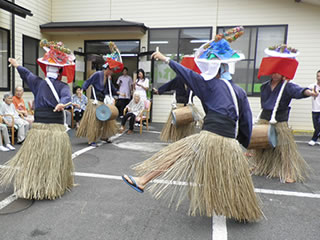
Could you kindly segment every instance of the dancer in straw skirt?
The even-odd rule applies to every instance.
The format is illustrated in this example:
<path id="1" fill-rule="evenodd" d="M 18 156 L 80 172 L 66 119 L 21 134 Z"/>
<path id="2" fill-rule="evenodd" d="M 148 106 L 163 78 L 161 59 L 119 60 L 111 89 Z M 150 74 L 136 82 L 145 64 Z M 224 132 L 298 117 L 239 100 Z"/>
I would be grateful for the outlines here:
<path id="1" fill-rule="evenodd" d="M 96 116 L 96 110 L 100 105 L 104 104 L 105 97 L 108 99 L 108 104 L 114 104 L 112 97 L 112 94 L 117 94 L 118 92 L 111 82 L 111 76 L 113 72 L 117 73 L 122 71 L 123 65 L 119 51 L 114 43 L 110 42 L 109 45 L 112 54 L 108 54 L 106 57 L 106 62 L 103 66 L 104 70 L 96 72 L 87 80 L 86 80 L 82 86 L 84 90 L 90 89 L 89 87 L 90 85 L 92 90 L 91 95 L 91 99 L 89 100 L 79 128 L 76 134 L 77 137 L 87 137 L 89 145 L 96 146 L 96 142 L 101 136 L 101 140 L 109 142 L 108 138 L 114 135 L 118 132 L 118 128 L 116 120 L 102 121 L 98 120 Z"/>
<path id="2" fill-rule="evenodd" d="M 198 214 L 210 216 L 215 215 L 221 215 L 241 221 L 257 221 L 262 215 L 258 199 L 255 193 L 247 161 L 238 142 L 246 148 L 249 144 L 252 126 L 252 116 L 248 101 L 245 93 L 241 88 L 225 79 L 220 78 L 231 76 L 225 71 L 226 64 L 230 61 L 238 61 L 244 58 L 243 54 L 238 54 L 230 48 L 229 44 L 223 39 L 218 39 L 202 46 L 196 53 L 195 61 L 200 60 L 201 64 L 197 64 L 203 74 L 200 75 L 167 58 L 159 52 L 155 52 L 152 57 L 167 62 L 172 69 L 184 79 L 186 83 L 199 98 L 203 104 L 206 114 L 202 131 L 198 134 L 191 135 L 167 146 L 145 161 L 135 166 L 138 177 L 124 175 L 123 180 L 130 186 L 139 192 L 143 192 L 146 185 L 152 179 L 159 178 L 163 179 L 155 183 L 149 188 L 156 198 L 167 197 L 173 203 L 174 196 L 178 196 L 177 207 L 188 196 L 190 200 L 189 214 L 194 215 Z M 205 62 L 217 65 L 208 71 L 202 71 L 201 67 Z M 242 31 L 242 28 L 237 28 L 237 32 Z M 208 60 L 209 51 L 212 59 Z"/>
<path id="3" fill-rule="evenodd" d="M 184 82 L 184 81 L 178 74 L 175 78 L 161 86 L 159 89 L 152 89 L 155 93 L 160 95 L 168 91 L 175 90 L 174 97 L 172 104 L 172 108 L 169 114 L 168 119 L 163 128 L 160 135 L 160 139 L 167 142 L 171 141 L 174 142 L 179 140 L 187 136 L 191 135 L 195 132 L 196 122 L 197 120 L 201 125 L 203 117 L 199 110 L 194 106 L 193 101 L 193 97 L 194 95 L 188 86 Z M 176 126 L 171 122 L 173 121 L 172 116 L 172 111 L 177 108 L 181 108 L 188 105 L 192 110 L 193 114 L 196 118 L 196 121 L 191 122 L 180 126 Z M 199 73 L 201 72 L 196 66 L 192 58 L 193 63 L 194 67 L 190 67 L 190 64 L 184 64 L 185 60 L 181 64 Z"/>
<path id="4" fill-rule="evenodd" d="M 0 169 L 0 184 L 6 185 L 13 181 L 14 190 L 18 197 L 29 199 L 55 199 L 63 195 L 65 191 L 72 188 L 74 183 L 71 144 L 64 125 L 64 117 L 63 110 L 66 105 L 71 104 L 71 93 L 68 85 L 60 81 L 62 75 L 67 77 L 68 82 L 72 82 L 74 76 L 75 66 L 73 62 L 74 58 L 69 49 L 64 48 L 62 43 L 48 42 L 44 39 L 40 44 L 44 47 L 47 52 L 43 58 L 38 59 L 38 63 L 44 71 L 46 76 L 45 80 L 35 75 L 27 69 L 18 65 L 15 59 L 9 58 L 11 65 L 16 67 L 23 81 L 28 85 L 35 97 L 35 120 L 22 146 L 17 154 L 10 160 L 6 164 L 6 168 Z"/>
<path id="5" fill-rule="evenodd" d="M 290 109 L 289 105 L 292 99 L 299 99 L 311 96 L 316 96 L 316 93 L 307 88 L 303 88 L 289 81 L 294 78 L 295 73 L 298 66 L 298 62 L 295 58 L 298 54 L 297 50 L 290 48 L 285 45 L 280 45 L 264 50 L 268 57 L 263 58 L 258 75 L 258 79 L 262 76 L 271 76 L 272 79 L 262 84 L 261 89 L 261 104 L 262 110 L 260 114 L 258 124 L 274 124 L 277 133 L 278 141 L 277 146 L 273 149 L 254 150 L 252 155 L 253 165 L 253 173 L 257 175 L 265 175 L 269 177 L 279 177 L 281 182 L 291 183 L 296 181 L 303 182 L 308 172 L 308 165 L 298 151 L 292 131 L 288 126 L 288 122 Z"/>

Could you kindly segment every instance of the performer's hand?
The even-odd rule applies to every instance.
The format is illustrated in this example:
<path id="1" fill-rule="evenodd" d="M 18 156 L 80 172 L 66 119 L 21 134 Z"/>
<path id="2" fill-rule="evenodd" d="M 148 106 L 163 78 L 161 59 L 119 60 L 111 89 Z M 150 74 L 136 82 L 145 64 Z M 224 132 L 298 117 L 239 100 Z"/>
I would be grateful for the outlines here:
<path id="1" fill-rule="evenodd" d="M 16 68 L 19 66 L 19 65 L 16 60 L 17 59 L 11 58 L 8 59 L 8 60 L 10 63 L 10 65 Z"/>
<path id="2" fill-rule="evenodd" d="M 64 110 L 64 104 L 59 103 L 59 105 L 58 103 L 53 111 L 55 112 L 59 112 Z"/>
<path id="3" fill-rule="evenodd" d="M 318 97 L 319 93 L 317 92 L 311 91 L 311 96 L 316 97 Z"/>
<path id="4" fill-rule="evenodd" d="M 150 56 L 153 58 L 157 60 L 160 60 L 165 62 L 167 58 L 168 57 L 164 56 L 161 52 L 155 52 Z"/>
<path id="5" fill-rule="evenodd" d="M 158 90 L 155 88 L 153 88 L 153 92 L 156 94 L 159 94 Z"/>

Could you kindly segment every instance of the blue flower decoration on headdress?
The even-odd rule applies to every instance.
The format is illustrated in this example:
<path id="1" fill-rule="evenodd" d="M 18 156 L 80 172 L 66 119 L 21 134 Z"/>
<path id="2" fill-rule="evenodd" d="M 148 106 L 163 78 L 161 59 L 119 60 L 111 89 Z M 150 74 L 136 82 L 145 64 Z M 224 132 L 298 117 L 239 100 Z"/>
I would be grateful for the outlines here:
<path id="1" fill-rule="evenodd" d="M 232 58 L 237 53 L 230 47 L 229 43 L 224 39 L 219 40 L 221 41 L 215 42 L 216 41 L 211 42 L 209 47 L 204 51 L 200 57 L 200 58 L 205 59 L 211 60 L 212 59 L 226 60 Z"/>

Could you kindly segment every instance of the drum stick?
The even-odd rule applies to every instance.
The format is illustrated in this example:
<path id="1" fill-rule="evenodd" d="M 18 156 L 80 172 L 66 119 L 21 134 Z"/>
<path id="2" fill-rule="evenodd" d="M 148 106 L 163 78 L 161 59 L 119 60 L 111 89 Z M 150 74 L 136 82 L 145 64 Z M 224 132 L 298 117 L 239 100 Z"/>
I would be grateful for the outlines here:
<path id="1" fill-rule="evenodd" d="M 20 61 L 21 57 L 19 55 L 16 59 L 16 61 Z M 8 67 L 10 68 L 12 66 L 11 62 Z"/>
<path id="2" fill-rule="evenodd" d="M 156 47 L 156 52 L 159 52 L 159 46 Z M 160 59 L 156 58 L 157 61 Z"/>
<path id="3" fill-rule="evenodd" d="M 72 104 L 72 102 L 67 102 L 69 103 L 63 104 L 63 106 L 64 108 Z M 56 112 L 56 110 L 53 110 L 53 112 Z"/>

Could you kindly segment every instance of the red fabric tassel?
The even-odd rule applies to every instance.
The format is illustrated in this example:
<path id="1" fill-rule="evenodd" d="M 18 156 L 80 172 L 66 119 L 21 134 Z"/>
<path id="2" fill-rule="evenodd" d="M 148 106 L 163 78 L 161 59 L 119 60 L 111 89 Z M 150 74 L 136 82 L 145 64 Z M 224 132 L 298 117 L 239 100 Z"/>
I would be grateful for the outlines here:
<path id="1" fill-rule="evenodd" d="M 72 83 L 74 79 L 75 73 L 75 65 L 66 65 L 68 66 L 64 66 L 63 69 L 62 76 L 66 76 L 67 78 L 67 83 Z M 44 73 L 46 77 L 47 73 L 46 70 L 47 64 L 42 63 L 37 60 L 37 62 Z M 48 65 L 50 65 L 49 63 Z"/>
<path id="2" fill-rule="evenodd" d="M 181 65 L 183 65 L 183 66 L 188 68 L 200 74 L 201 72 L 199 68 L 197 66 L 194 60 L 194 57 L 183 57 L 182 62 L 181 60 Z"/>
<path id="3" fill-rule="evenodd" d="M 298 65 L 298 61 L 294 59 L 278 57 L 266 57 L 264 58 L 263 58 L 260 66 L 258 74 L 258 76 L 259 80 L 261 76 L 268 76 L 274 73 L 276 73 L 280 74 L 290 80 L 294 78 Z"/>
<path id="4" fill-rule="evenodd" d="M 110 58 L 107 58 L 107 62 L 110 69 L 112 69 L 114 73 L 119 73 L 123 70 L 124 66 L 125 65 L 121 62 L 119 62 Z"/>

